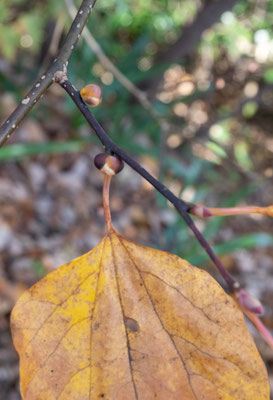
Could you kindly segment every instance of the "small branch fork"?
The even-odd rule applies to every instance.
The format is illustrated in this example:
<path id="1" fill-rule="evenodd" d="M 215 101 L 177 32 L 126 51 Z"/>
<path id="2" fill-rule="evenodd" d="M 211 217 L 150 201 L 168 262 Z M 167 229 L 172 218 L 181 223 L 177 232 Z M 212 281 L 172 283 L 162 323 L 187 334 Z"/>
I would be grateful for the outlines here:
<path id="1" fill-rule="evenodd" d="M 96 2 L 96 0 L 83 0 L 80 8 L 72 24 L 67 36 L 64 44 L 57 58 L 53 62 L 45 74 L 40 77 L 33 86 L 22 101 L 15 110 L 4 123 L 0 129 L 0 148 L 11 135 L 20 123 L 48 88 L 54 81 L 54 76 L 57 71 L 61 71 L 66 72 L 69 59 L 81 35 L 81 33 Z"/>
<path id="2" fill-rule="evenodd" d="M 125 152 L 113 142 L 89 110 L 83 101 L 78 90 L 71 84 L 67 77 L 67 69 L 68 61 L 79 39 L 83 29 L 97 0 L 83 0 L 78 12 L 71 26 L 64 44 L 57 57 L 53 62 L 46 73 L 40 77 L 16 109 L 5 122 L 0 129 L 0 146 L 1 148 L 20 123 L 53 82 L 58 83 L 69 95 L 94 131 L 105 148 L 109 152 L 117 155 L 155 188 L 159 192 L 167 199 L 171 202 L 178 212 L 183 218 L 211 259 L 219 271 L 226 282 L 229 290 L 233 295 L 244 312 L 250 318 L 257 328 L 264 336 L 271 347 L 272 347 L 273 340 L 269 333 L 258 318 L 257 315 L 262 313 L 262 305 L 241 288 L 239 283 L 233 279 L 231 275 L 225 268 L 208 243 L 196 226 L 188 213 L 201 217 L 207 217 L 215 215 L 223 215 L 243 213 L 241 209 L 224 210 L 219 212 L 219 209 L 211 209 L 196 205 L 190 205 L 177 197 L 168 189 Z M 109 205 L 109 192 L 110 178 L 104 181 L 104 201 L 107 230 L 111 230 L 111 217 Z M 272 205 L 266 212 L 252 208 L 252 212 L 264 213 L 272 216 Z M 152 114 L 153 118 L 158 116 Z"/>

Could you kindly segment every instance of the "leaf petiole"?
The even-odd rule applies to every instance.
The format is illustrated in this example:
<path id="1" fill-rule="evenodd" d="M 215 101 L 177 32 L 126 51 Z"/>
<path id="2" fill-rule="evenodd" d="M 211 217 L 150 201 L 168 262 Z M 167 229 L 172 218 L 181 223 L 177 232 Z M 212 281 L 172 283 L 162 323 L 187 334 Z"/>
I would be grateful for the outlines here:
<path id="1" fill-rule="evenodd" d="M 105 173 L 104 177 L 103 192 L 103 203 L 104 213 L 106 225 L 106 232 L 107 234 L 111 232 L 112 228 L 112 223 L 110 207 L 109 198 L 109 192 L 111 179 L 111 175 L 106 175 Z"/>

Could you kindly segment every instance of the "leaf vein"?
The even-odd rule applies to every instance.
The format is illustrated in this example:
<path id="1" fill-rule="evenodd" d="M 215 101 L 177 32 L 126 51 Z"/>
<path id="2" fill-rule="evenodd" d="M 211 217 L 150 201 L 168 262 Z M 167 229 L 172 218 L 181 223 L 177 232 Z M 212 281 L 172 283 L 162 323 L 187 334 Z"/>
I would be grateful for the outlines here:
<path id="1" fill-rule="evenodd" d="M 101 254 L 99 265 L 99 269 L 98 274 L 96 287 L 95 291 L 94 304 L 92 311 L 92 314 L 90 318 L 91 322 L 93 321 L 93 318 L 95 311 L 97 303 L 98 294 L 98 290 L 101 273 L 101 269 L 103 253 L 105 245 L 105 238 L 104 241 Z M 92 380 L 92 368 L 91 364 L 92 360 L 92 341 L 93 331 L 92 326 L 93 328 L 93 323 L 91 323 L 90 335 L 89 350 L 90 359 L 89 363 L 90 369 L 90 374 L 89 379 L 90 383 L 89 390 L 89 400 L 91 400 L 91 395 L 92 383 L 91 378 Z"/>
<path id="2" fill-rule="evenodd" d="M 126 343 L 127 347 L 128 357 L 130 372 L 134 389 L 135 395 L 136 400 L 138 400 L 138 395 L 133 373 L 132 364 L 132 360 L 130 347 L 130 343 L 127 330 L 124 322 L 125 335 L 126 337 Z M 120 305 L 123 318 L 123 323 L 125 320 L 124 308 L 123 304 L 121 294 L 120 286 L 118 281 L 117 266 L 111 236 L 110 237 L 113 260 L 114 262 L 115 276 L 117 287 Z"/>
<path id="3" fill-rule="evenodd" d="M 56 306 L 52 311 L 42 323 L 35 332 L 35 333 L 33 336 L 25 346 L 22 350 L 22 354 L 23 353 L 27 350 L 26 349 L 32 342 L 35 338 L 39 332 L 48 321 L 53 314 L 68 301 L 83 284 L 93 275 L 94 275 L 94 272 L 93 272 L 89 274 L 88 275 L 84 280 L 79 283 L 69 296 L 60 303 L 56 305 Z M 37 300 L 38 302 L 40 301 L 38 300 Z"/>
<path id="4" fill-rule="evenodd" d="M 147 288 L 145 281 L 141 275 L 141 271 L 138 267 L 133 257 L 129 251 L 126 247 L 123 242 L 123 240 L 119 235 L 118 238 L 119 240 L 132 262 L 138 272 L 150 302 L 153 309 L 158 319 L 160 324 L 169 337 L 172 344 L 176 352 L 177 353 L 182 365 L 186 372 L 188 379 L 189 384 L 193 395 L 195 399 L 196 400 L 198 400 L 191 382 L 190 374 L 187 368 L 187 366 L 180 353 L 171 335 L 165 327 L 162 321 L 154 304 L 150 294 Z"/>

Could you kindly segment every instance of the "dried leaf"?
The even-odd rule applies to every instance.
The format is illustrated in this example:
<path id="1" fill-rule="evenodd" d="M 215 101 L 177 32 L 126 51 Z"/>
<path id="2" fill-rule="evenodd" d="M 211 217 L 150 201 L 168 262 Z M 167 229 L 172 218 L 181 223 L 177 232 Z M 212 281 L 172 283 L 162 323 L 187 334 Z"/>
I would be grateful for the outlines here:
<path id="1" fill-rule="evenodd" d="M 21 392 L 24 400 L 83 400 L 92 399 L 125 400 L 138 399 L 145 400 L 206 399 L 255 400 L 269 399 L 269 388 L 266 370 L 253 341 L 244 324 L 242 314 L 234 302 L 208 274 L 174 255 L 140 246 L 127 240 L 111 229 L 98 246 L 88 253 L 64 265 L 41 280 L 24 294 L 15 307 L 12 314 L 12 329 L 15 346 L 20 356 Z"/>

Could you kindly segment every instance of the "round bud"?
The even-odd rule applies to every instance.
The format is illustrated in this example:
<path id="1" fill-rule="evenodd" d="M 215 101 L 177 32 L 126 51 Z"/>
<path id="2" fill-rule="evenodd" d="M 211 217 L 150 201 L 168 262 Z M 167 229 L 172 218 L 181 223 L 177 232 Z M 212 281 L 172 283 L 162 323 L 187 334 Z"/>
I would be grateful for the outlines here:
<path id="1" fill-rule="evenodd" d="M 80 92 L 81 96 L 85 103 L 92 107 L 96 107 L 100 105 L 102 101 L 102 91 L 100 87 L 98 85 L 94 84 L 90 84 L 82 88 Z"/>
<path id="2" fill-rule="evenodd" d="M 105 153 L 100 153 L 95 157 L 94 162 L 95 166 L 102 172 L 107 175 L 112 176 L 117 174 L 123 169 L 124 165 L 123 161 L 118 157 L 113 155 L 109 155 Z"/>

